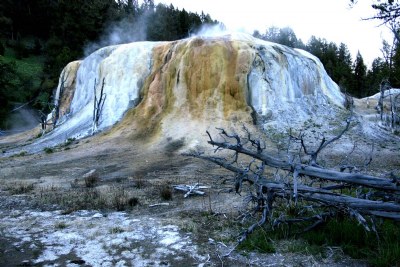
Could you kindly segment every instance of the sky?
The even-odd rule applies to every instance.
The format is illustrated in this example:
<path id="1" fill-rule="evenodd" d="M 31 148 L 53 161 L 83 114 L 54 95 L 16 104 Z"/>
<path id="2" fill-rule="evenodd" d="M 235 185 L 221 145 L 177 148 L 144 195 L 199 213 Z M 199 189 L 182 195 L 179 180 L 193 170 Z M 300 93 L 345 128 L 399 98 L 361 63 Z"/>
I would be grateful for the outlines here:
<path id="1" fill-rule="evenodd" d="M 359 0 L 357 4 L 350 9 L 350 0 L 247 0 L 243 1 L 221 0 L 156 0 L 155 3 L 173 4 L 177 8 L 199 13 L 203 12 L 210 14 L 211 18 L 224 23 L 228 30 L 237 31 L 244 31 L 251 34 L 256 30 L 263 34 L 269 27 L 274 26 L 281 28 L 288 27 L 293 29 L 297 37 L 306 43 L 312 35 L 337 44 L 344 43 L 348 46 L 354 60 L 359 50 L 365 62 L 369 67 L 375 58 L 382 57 L 381 51 L 383 38 L 391 44 L 392 36 L 388 28 L 376 20 L 361 20 L 372 16 L 375 12 L 371 6 L 373 0 Z"/>

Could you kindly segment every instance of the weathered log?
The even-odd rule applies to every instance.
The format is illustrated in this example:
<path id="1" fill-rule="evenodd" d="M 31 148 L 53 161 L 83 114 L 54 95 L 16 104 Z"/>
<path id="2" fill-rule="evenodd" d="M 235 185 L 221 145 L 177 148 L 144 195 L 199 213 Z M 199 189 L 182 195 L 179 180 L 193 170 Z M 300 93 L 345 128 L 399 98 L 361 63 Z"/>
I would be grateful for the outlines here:
<path id="1" fill-rule="evenodd" d="M 234 153 L 231 160 L 221 157 L 215 157 L 198 153 L 191 153 L 186 155 L 210 161 L 236 174 L 234 185 L 236 192 L 241 193 L 243 182 L 247 182 L 251 185 L 249 195 L 245 198 L 246 210 L 241 218 L 254 218 L 254 213 L 261 213 L 260 217 L 239 236 L 238 243 L 242 242 L 258 227 L 269 221 L 274 225 L 285 222 L 289 223 L 306 222 L 311 223 L 302 231 L 308 231 L 339 213 L 348 215 L 355 218 L 368 231 L 375 231 L 374 220 L 367 221 L 364 216 L 380 217 L 400 221 L 400 181 L 395 175 L 386 178 L 382 178 L 362 173 L 349 173 L 325 168 L 317 163 L 317 155 L 330 144 L 337 140 L 349 129 L 350 120 L 348 120 L 345 129 L 339 135 L 327 140 L 324 137 L 315 151 L 308 150 L 304 142 L 304 135 L 297 137 L 290 136 L 300 142 L 301 148 L 308 157 L 308 161 L 300 160 L 296 163 L 294 155 L 289 155 L 289 147 L 287 151 L 287 160 L 271 156 L 266 150 L 266 146 L 251 137 L 251 133 L 245 128 L 247 135 L 246 139 L 242 139 L 238 134 L 228 134 L 224 129 L 219 129 L 224 141 L 215 141 L 207 130 L 209 139 L 208 143 L 215 147 L 214 151 L 227 150 Z M 310 205 L 313 211 L 311 216 L 286 219 L 284 213 L 278 218 L 273 218 L 272 209 L 277 198 L 283 199 L 287 202 L 296 205 Z M 288 175 L 282 179 L 278 176 L 269 178 L 265 171 L 266 167 L 282 171 Z M 346 188 L 351 194 L 343 194 L 341 190 Z M 346 169 L 353 170 L 357 167 L 348 165 Z M 281 201 L 276 207 L 282 208 Z M 313 188 L 312 183 L 320 186 Z M 368 165 L 371 159 L 363 164 Z M 245 154 L 245 157 L 238 157 Z"/>
<path id="2" fill-rule="evenodd" d="M 358 210 L 362 213 L 393 219 L 400 220 L 400 204 L 398 203 L 379 201 L 370 200 L 353 197 L 333 192 L 329 190 L 307 186 L 299 184 L 297 185 L 298 197 L 305 200 L 321 202 L 327 205 L 336 206 L 339 208 L 344 208 L 346 207 Z M 250 174 L 243 170 L 228 163 L 223 158 L 212 157 L 196 154 L 185 154 L 198 158 L 210 161 L 235 173 L 242 176 L 242 181 L 247 181 L 253 184 L 257 183 L 258 185 L 263 187 L 263 190 L 273 190 L 282 196 L 291 196 L 293 189 L 292 185 L 274 181 L 263 176 Z"/>
<path id="3" fill-rule="evenodd" d="M 377 177 L 365 174 L 355 173 L 345 173 L 333 170 L 297 163 L 291 163 L 287 161 L 269 156 L 264 152 L 256 152 L 246 148 L 241 145 L 236 145 L 224 142 L 218 142 L 211 139 L 208 143 L 219 148 L 224 148 L 252 157 L 261 161 L 268 166 L 271 167 L 292 172 L 297 171 L 301 175 L 305 175 L 314 178 L 322 179 L 330 181 L 354 184 L 355 185 L 359 185 L 371 188 L 400 192 L 400 182 L 392 179 L 382 178 Z"/>

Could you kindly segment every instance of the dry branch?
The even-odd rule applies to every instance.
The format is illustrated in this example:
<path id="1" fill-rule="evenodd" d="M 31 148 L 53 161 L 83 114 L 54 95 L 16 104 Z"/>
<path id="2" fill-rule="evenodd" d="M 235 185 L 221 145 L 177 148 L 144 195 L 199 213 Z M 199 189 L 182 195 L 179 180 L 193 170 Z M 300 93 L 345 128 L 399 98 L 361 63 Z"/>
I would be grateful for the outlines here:
<path id="1" fill-rule="evenodd" d="M 400 180 L 394 175 L 384 178 L 374 176 L 362 173 L 347 173 L 343 170 L 357 170 L 355 166 L 346 165 L 339 168 L 341 171 L 324 167 L 318 164 L 317 158 L 321 151 L 343 136 L 349 130 L 350 124 L 349 118 L 344 129 L 336 136 L 330 139 L 323 138 L 315 152 L 308 149 L 305 143 L 303 135 L 290 138 L 300 143 L 302 152 L 310 159 L 306 163 L 294 160 L 302 156 L 287 155 L 288 160 L 272 156 L 260 140 L 253 139 L 251 133 L 245 128 L 245 136 L 243 137 L 235 133 L 230 134 L 223 129 L 218 129 L 223 140 L 216 141 L 208 131 L 209 139 L 208 143 L 214 147 L 214 152 L 227 151 L 233 154 L 229 157 L 219 157 L 207 155 L 197 152 L 186 155 L 210 161 L 234 173 L 235 177 L 234 187 L 237 193 L 240 193 L 244 182 L 250 183 L 250 193 L 245 199 L 246 205 L 253 207 L 244 213 L 243 218 L 250 217 L 259 214 L 258 219 L 240 235 L 238 241 L 241 242 L 258 227 L 269 222 L 273 225 L 285 222 L 286 223 L 309 222 L 311 224 L 303 230 L 310 230 L 337 214 L 346 214 L 356 219 L 368 230 L 375 229 L 374 225 L 370 226 L 365 217 L 371 216 L 396 220 L 400 220 Z M 277 199 L 283 200 L 305 210 L 305 205 L 309 205 L 313 211 L 308 217 L 301 216 L 289 219 L 284 216 L 279 218 L 273 218 L 273 210 L 278 204 Z M 286 173 L 279 179 L 272 174 L 273 170 Z M 370 156 L 363 165 L 371 163 Z M 345 190 L 346 194 L 341 191 Z"/>
<path id="2" fill-rule="evenodd" d="M 311 178 L 325 179 L 330 181 L 346 183 L 379 189 L 396 191 L 400 192 L 400 182 L 393 179 L 381 178 L 365 174 L 353 173 L 347 173 L 300 163 L 292 163 L 285 160 L 270 156 L 265 153 L 252 150 L 244 147 L 240 144 L 233 144 L 225 142 L 218 142 L 211 139 L 208 143 L 220 149 L 222 148 L 234 151 L 238 153 L 244 154 L 259 160 L 269 167 L 275 168 L 291 172 L 297 171 L 299 175 L 305 175 Z"/>
<path id="3" fill-rule="evenodd" d="M 184 198 L 186 198 L 191 195 L 194 194 L 200 195 L 204 195 L 206 193 L 202 191 L 199 190 L 204 189 L 210 188 L 207 186 L 200 186 L 197 182 L 196 184 L 192 186 L 186 185 L 176 185 L 172 187 L 176 190 L 185 192 Z"/>

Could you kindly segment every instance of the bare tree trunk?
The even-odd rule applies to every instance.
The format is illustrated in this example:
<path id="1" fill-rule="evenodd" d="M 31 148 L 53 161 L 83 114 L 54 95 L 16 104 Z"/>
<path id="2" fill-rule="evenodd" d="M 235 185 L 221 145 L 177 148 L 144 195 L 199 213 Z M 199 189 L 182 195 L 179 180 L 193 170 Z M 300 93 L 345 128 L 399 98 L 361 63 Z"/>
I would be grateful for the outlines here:
<path id="1" fill-rule="evenodd" d="M 103 92 L 105 84 L 105 78 L 103 78 L 99 98 L 97 98 L 96 89 L 97 85 L 95 80 L 94 91 L 94 99 L 93 118 L 93 122 L 92 133 L 94 134 L 97 130 L 101 114 L 104 104 L 106 98 L 106 94 L 104 93 Z"/>
<path id="2" fill-rule="evenodd" d="M 60 90 L 59 93 L 58 97 L 55 102 L 55 105 L 53 109 L 53 119 L 52 117 L 53 123 L 53 130 L 57 125 L 57 123 L 60 115 L 59 114 L 60 111 L 59 110 L 61 99 L 65 89 L 65 83 L 68 78 L 68 74 L 66 78 L 65 77 L 65 71 L 63 71 L 61 78 Z"/>

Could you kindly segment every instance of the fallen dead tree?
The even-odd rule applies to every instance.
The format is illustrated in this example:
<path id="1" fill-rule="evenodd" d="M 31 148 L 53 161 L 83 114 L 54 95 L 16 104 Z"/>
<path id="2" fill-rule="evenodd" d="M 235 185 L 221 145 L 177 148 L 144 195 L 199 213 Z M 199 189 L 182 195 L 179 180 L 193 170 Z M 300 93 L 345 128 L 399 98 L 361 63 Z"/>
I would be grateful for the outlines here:
<path id="1" fill-rule="evenodd" d="M 289 134 L 288 139 L 288 146 L 285 158 L 276 157 L 271 155 L 264 142 L 259 139 L 254 139 L 251 133 L 245 128 L 243 135 L 227 133 L 224 129 L 219 129 L 219 141 L 208 132 L 209 139 L 208 143 L 214 147 L 214 152 L 224 152 L 225 157 L 217 157 L 198 152 L 190 153 L 186 155 L 210 161 L 234 173 L 234 188 L 237 193 L 241 193 L 245 183 L 250 185 L 245 201 L 246 210 L 242 214 L 243 218 L 251 217 L 257 219 L 256 223 L 251 224 L 240 236 L 238 244 L 241 242 L 259 226 L 269 223 L 273 228 L 281 224 L 309 223 L 302 231 L 308 231 L 338 214 L 352 216 L 369 231 L 375 229 L 375 221 L 377 217 L 400 221 L 400 180 L 393 174 L 388 177 L 382 178 L 358 172 L 359 168 L 355 166 L 346 164 L 338 167 L 338 170 L 331 168 L 326 168 L 318 163 L 318 157 L 324 149 L 340 138 L 349 128 L 351 122 L 348 118 L 345 128 L 336 136 L 330 139 L 323 137 L 316 149 L 312 150 L 307 147 L 303 133 L 296 136 Z M 287 208 L 295 206 L 299 212 L 288 216 L 288 212 L 282 212 L 282 206 Z M 369 157 L 363 164 L 368 165 L 373 158 Z M 290 146 L 297 146 L 297 150 L 290 149 Z"/>

